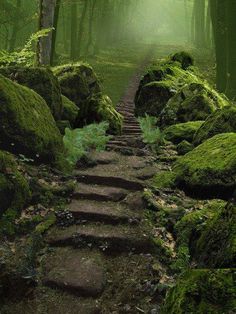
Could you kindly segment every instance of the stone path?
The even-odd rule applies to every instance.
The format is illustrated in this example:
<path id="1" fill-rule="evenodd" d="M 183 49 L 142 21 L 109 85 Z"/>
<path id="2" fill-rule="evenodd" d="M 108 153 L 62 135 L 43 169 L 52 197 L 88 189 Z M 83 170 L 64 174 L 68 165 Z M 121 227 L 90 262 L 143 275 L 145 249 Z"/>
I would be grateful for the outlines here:
<path id="1" fill-rule="evenodd" d="M 153 260 L 154 247 L 150 228 L 145 217 L 145 210 L 142 198 L 142 193 L 148 179 L 152 177 L 157 171 L 153 159 L 145 149 L 142 143 L 140 127 L 134 115 L 134 104 L 133 100 L 141 77 L 138 73 L 133 79 L 126 93 L 118 106 L 118 111 L 124 115 L 124 125 L 122 135 L 114 137 L 107 146 L 107 152 L 99 153 L 94 153 L 90 156 L 94 162 L 95 166 L 89 168 L 76 170 L 77 185 L 71 202 L 68 207 L 74 218 L 74 224 L 66 228 L 56 227 L 49 232 L 46 240 L 52 249 L 44 265 L 44 275 L 43 282 L 45 286 L 65 292 L 77 297 L 80 305 L 78 313 L 148 313 L 152 308 L 147 292 L 141 286 L 152 278 L 148 266 Z"/>

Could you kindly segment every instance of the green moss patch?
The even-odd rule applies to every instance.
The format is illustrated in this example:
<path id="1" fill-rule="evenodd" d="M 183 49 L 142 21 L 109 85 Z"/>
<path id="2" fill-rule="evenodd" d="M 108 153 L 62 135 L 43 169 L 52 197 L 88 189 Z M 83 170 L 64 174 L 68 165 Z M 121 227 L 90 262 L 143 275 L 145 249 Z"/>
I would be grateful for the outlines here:
<path id="1" fill-rule="evenodd" d="M 62 150 L 62 139 L 53 117 L 45 101 L 37 94 L 35 92 L 8 79 L 0 75 L 0 147 L 15 153 L 19 153 L 32 158 L 35 160 L 54 161 L 56 159 L 56 155 Z"/>
<path id="2" fill-rule="evenodd" d="M 183 277 L 178 280 L 176 286 L 171 289 L 167 295 L 161 314 L 195 313 L 201 314 L 205 313 L 216 314 L 229 313 L 236 308 L 235 293 L 235 284 L 234 280 L 235 274 L 235 270 L 226 269 L 216 270 L 198 269 L 200 270 L 191 270 L 185 273 Z"/>
<path id="3" fill-rule="evenodd" d="M 70 122 L 71 126 L 74 126 L 76 122 L 79 113 L 79 109 L 74 102 L 73 102 L 63 95 L 62 96 L 62 104 L 63 108 L 62 115 L 62 120 L 66 121 L 66 120 Z"/>
<path id="4" fill-rule="evenodd" d="M 176 174 L 176 178 L 175 180 L 176 184 L 198 195 L 210 197 L 215 196 L 228 197 L 232 194 L 236 186 L 236 133 L 225 133 L 213 137 L 197 147 L 193 150 L 184 156 L 180 157 L 174 165 L 173 170 Z"/>
<path id="5" fill-rule="evenodd" d="M 192 142 L 193 138 L 195 133 L 203 123 L 203 121 L 188 121 L 190 122 L 176 124 L 171 126 L 170 126 L 164 130 L 164 134 L 165 138 L 166 139 L 173 142 L 173 143 L 177 144 L 184 140 L 189 141 L 187 142 Z"/>
<path id="6" fill-rule="evenodd" d="M 217 134 L 224 133 L 236 132 L 236 107 L 232 106 L 228 106 L 214 112 L 209 116 L 205 122 L 199 129 L 196 133 L 194 137 L 194 144 L 197 145 L 201 144 L 201 143 Z"/>
<path id="7" fill-rule="evenodd" d="M 55 119 L 57 120 L 61 119 L 62 108 L 61 91 L 59 83 L 57 79 L 53 74 L 51 70 L 49 69 L 38 67 L 21 67 L 17 66 L 17 67 L 12 66 L 5 68 L 0 68 L 0 73 L 10 79 L 33 90 L 41 96 L 45 100 L 51 111 Z"/>

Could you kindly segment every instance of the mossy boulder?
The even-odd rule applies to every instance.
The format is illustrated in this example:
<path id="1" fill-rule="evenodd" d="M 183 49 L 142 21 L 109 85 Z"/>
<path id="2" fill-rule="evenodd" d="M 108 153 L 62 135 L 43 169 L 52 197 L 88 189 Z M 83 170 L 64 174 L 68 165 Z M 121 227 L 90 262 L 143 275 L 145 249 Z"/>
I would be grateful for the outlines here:
<path id="1" fill-rule="evenodd" d="M 194 149 L 194 145 L 185 140 L 184 140 L 178 144 L 176 148 L 176 149 L 178 153 L 178 155 L 184 155 L 189 152 L 193 150 Z"/>
<path id="2" fill-rule="evenodd" d="M 180 63 L 168 60 L 165 61 L 157 65 L 153 65 L 142 78 L 137 92 L 135 98 L 136 114 L 141 116 L 147 113 L 158 116 L 167 103 L 169 99 L 175 95 L 179 89 L 187 84 L 194 82 L 198 82 L 199 78 L 195 74 L 194 70 L 186 70 L 182 69 Z"/>
<path id="3" fill-rule="evenodd" d="M 200 206 L 200 209 L 196 209 L 189 213 L 185 215 L 176 223 L 174 227 L 174 231 L 176 238 L 176 242 L 177 254 L 175 263 L 172 267 L 176 270 L 182 270 L 187 268 L 192 260 L 194 256 L 198 257 L 198 250 L 196 250 L 196 244 L 202 231 L 206 228 L 206 223 L 213 218 L 215 214 L 216 214 L 226 206 L 226 202 L 222 200 L 210 200 L 205 204 Z"/>
<path id="4" fill-rule="evenodd" d="M 209 220 L 196 244 L 195 253 L 195 257 L 200 267 L 215 268 L 221 268 L 236 267 L 236 205 L 231 203 L 230 203 L 225 206 L 218 212 L 214 216 L 211 220 Z"/>
<path id="5" fill-rule="evenodd" d="M 62 151 L 62 139 L 50 110 L 43 98 L 28 88 L 18 84 L 0 75 L 0 148 L 8 151 L 25 155 L 39 161 L 48 161 L 50 162 L 55 160 L 58 152 Z"/>
<path id="6" fill-rule="evenodd" d="M 188 69 L 187 68 L 194 65 L 194 59 L 191 55 L 191 54 L 185 51 L 181 51 L 172 55 L 170 58 L 172 61 L 176 61 L 180 63 L 182 68 L 184 69 Z"/>
<path id="7" fill-rule="evenodd" d="M 199 269 L 197 270 L 189 270 L 178 280 L 176 285 L 168 292 L 164 305 L 161 311 L 162 314 L 178 314 L 191 313 L 202 314 L 206 313 L 211 314 L 233 313 L 236 307 L 236 302 L 235 295 L 236 291 L 235 286 L 235 269 L 221 269 L 217 270 L 205 269 Z"/>
<path id="8" fill-rule="evenodd" d="M 76 104 L 79 108 L 83 109 L 84 102 L 86 102 L 87 98 L 97 93 L 102 92 L 98 82 L 98 79 L 92 68 L 88 65 L 83 63 L 79 63 L 71 65 L 71 64 L 61 66 L 54 68 L 54 73 L 58 79 L 61 87 L 62 93 L 64 95 Z"/>
<path id="9" fill-rule="evenodd" d="M 123 117 L 115 109 L 111 100 L 108 96 L 98 93 L 88 98 L 84 107 L 80 109 L 78 119 L 80 126 L 96 122 L 107 121 L 109 124 L 109 132 L 113 134 L 119 134 L 121 131 L 123 121 Z"/>
<path id="10" fill-rule="evenodd" d="M 194 82 L 187 85 L 180 89 L 176 95 L 169 100 L 167 104 L 162 111 L 160 115 L 160 124 L 164 127 L 175 124 L 180 123 L 191 121 L 195 121 L 206 120 L 208 116 L 216 110 L 225 106 L 229 105 L 228 100 L 212 89 L 205 83 Z"/>
<path id="11" fill-rule="evenodd" d="M 62 120 L 64 121 L 66 120 L 70 122 L 71 126 L 74 126 L 76 122 L 79 113 L 79 109 L 74 102 L 73 102 L 63 95 L 62 96 L 62 104 L 63 108 L 62 113 Z"/>
<path id="12" fill-rule="evenodd" d="M 20 212 L 30 197 L 30 191 L 28 183 L 24 177 L 17 168 L 18 167 L 13 156 L 10 153 L 0 150 L 0 218 L 6 210 L 9 209 Z"/>
<path id="13" fill-rule="evenodd" d="M 176 175 L 175 183 L 190 192 L 198 195 L 210 197 L 214 196 L 219 197 L 230 197 L 236 187 L 236 133 L 225 133 L 223 134 L 217 135 L 209 139 L 185 155 L 180 157 L 179 158 L 174 165 L 173 170 Z"/>
<path id="14" fill-rule="evenodd" d="M 205 122 L 197 131 L 194 137 L 194 144 L 197 145 L 201 144 L 201 143 L 217 134 L 223 133 L 236 132 L 236 106 L 228 106 L 214 112 L 209 116 Z"/>
<path id="15" fill-rule="evenodd" d="M 0 74 L 1 74 L 12 80 L 33 90 L 41 96 L 45 100 L 51 111 L 55 119 L 57 120 L 61 118 L 62 108 L 61 89 L 57 78 L 54 76 L 52 71 L 48 68 L 36 67 L 29 68 L 29 67 L 19 67 L 10 66 L 12 67 L 0 68 Z"/>
<path id="16" fill-rule="evenodd" d="M 190 122 L 181 123 L 173 125 L 170 126 L 165 129 L 163 133 L 164 133 L 165 140 L 166 139 L 173 142 L 173 143 L 177 144 L 184 140 L 191 142 L 193 141 L 193 138 L 197 130 L 200 128 L 204 121 L 188 121 Z"/>
<path id="17" fill-rule="evenodd" d="M 160 113 L 167 103 L 169 99 L 175 95 L 175 91 L 172 88 L 172 83 L 173 82 L 165 80 L 167 81 L 163 81 L 159 82 L 157 81 L 149 83 L 143 86 L 140 92 L 138 97 L 136 98 L 135 109 L 135 114 L 138 116 L 143 116 L 147 114 L 154 116 L 159 116 Z"/>

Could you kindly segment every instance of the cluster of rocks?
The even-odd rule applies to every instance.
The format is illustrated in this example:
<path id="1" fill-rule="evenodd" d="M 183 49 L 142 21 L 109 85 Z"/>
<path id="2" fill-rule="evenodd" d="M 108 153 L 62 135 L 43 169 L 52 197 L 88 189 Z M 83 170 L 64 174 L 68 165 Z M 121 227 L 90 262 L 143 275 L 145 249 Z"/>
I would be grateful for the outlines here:
<path id="1" fill-rule="evenodd" d="M 47 163 L 63 167 L 62 156 L 64 152 L 62 136 L 66 127 L 73 128 L 82 127 L 93 122 L 109 121 L 110 133 L 120 133 L 123 118 L 115 109 L 109 97 L 103 94 L 97 77 L 92 68 L 88 64 L 79 63 L 79 64 L 62 66 L 52 69 L 37 67 L 32 68 L 16 66 L 0 67 L 0 157 L 1 161 L 0 186 L 0 217 L 8 208 L 20 211 L 29 198 L 29 186 L 18 169 L 13 156 L 24 156 L 24 160 L 32 160 L 36 163 Z"/>
<path id="2" fill-rule="evenodd" d="M 176 285 L 168 291 L 162 313 L 190 313 L 194 312 L 223 313 L 229 312 L 236 307 L 233 295 L 235 294 L 234 281 L 236 261 L 236 249 L 235 245 L 236 233 L 235 229 L 236 215 L 235 194 L 236 182 L 236 107 L 225 96 L 220 94 L 207 83 L 201 79 L 197 71 L 193 66 L 193 60 L 189 54 L 181 52 L 152 67 L 143 77 L 136 95 L 136 115 L 142 116 L 146 113 L 158 117 L 158 125 L 161 129 L 166 139 L 174 144 L 179 156 L 169 164 L 169 168 L 158 173 L 154 180 L 154 185 L 157 195 L 164 193 L 176 195 L 176 191 L 183 190 L 194 199 L 214 199 L 205 204 L 188 210 L 182 210 L 178 205 L 166 208 L 164 204 L 157 209 L 159 217 L 167 219 L 163 224 L 168 230 L 170 217 L 174 217 L 175 223 L 170 227 L 176 241 L 176 260 L 172 266 L 175 271 L 190 269 L 178 279 Z"/>

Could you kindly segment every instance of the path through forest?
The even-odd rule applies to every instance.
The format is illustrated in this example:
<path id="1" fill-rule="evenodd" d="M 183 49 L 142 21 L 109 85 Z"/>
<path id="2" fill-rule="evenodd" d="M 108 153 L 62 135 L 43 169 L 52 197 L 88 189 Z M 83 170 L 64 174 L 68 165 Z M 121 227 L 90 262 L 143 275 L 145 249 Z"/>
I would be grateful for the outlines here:
<path id="1" fill-rule="evenodd" d="M 153 253 L 154 247 L 150 238 L 151 230 L 145 218 L 145 210 L 142 198 L 142 192 L 145 186 L 145 181 L 154 175 L 157 171 L 153 158 L 148 151 L 144 150 L 141 138 L 141 131 L 138 123 L 134 115 L 134 98 L 140 80 L 140 76 L 148 62 L 150 56 L 148 56 L 132 79 L 124 96 L 118 105 L 117 110 L 124 115 L 124 123 L 122 135 L 114 137 L 109 143 L 106 152 L 94 153 L 92 157 L 95 162 L 96 166 L 76 170 L 77 186 L 69 209 L 75 219 L 75 224 L 66 228 L 55 227 L 48 235 L 47 240 L 49 244 L 53 249 L 45 264 L 45 271 L 44 284 L 50 287 L 55 287 L 81 297 L 80 310 L 74 313 L 96 313 L 100 309 L 102 313 L 145 313 L 153 309 L 153 305 L 149 303 L 147 290 L 151 287 L 152 276 L 149 267 L 154 261 Z"/>

